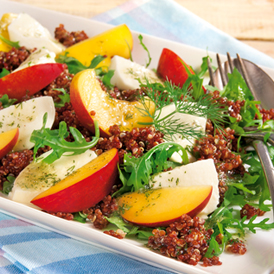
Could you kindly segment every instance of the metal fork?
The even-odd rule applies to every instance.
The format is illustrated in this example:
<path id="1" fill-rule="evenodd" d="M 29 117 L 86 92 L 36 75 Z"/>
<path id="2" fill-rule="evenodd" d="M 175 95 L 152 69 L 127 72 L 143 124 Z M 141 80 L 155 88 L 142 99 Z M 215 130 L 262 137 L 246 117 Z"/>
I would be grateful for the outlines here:
<path id="1" fill-rule="evenodd" d="M 257 135 L 251 134 L 253 139 L 252 144 L 257 153 L 259 157 L 268 186 L 270 191 L 272 203 L 273 213 L 274 215 L 274 169 L 267 147 L 262 140 L 258 140 L 264 135 Z M 227 53 L 227 57 L 228 61 L 224 63 L 224 69 L 219 54 L 216 55 L 217 59 L 218 67 L 219 74 L 221 78 L 223 86 L 224 86 L 228 83 L 228 79 L 227 74 L 232 72 L 235 66 L 243 77 L 248 87 L 254 96 L 256 92 L 250 80 L 249 74 L 247 70 L 241 57 L 237 53 L 237 59 L 232 59 L 229 53 Z M 208 59 L 208 65 L 210 80 L 211 85 L 216 86 L 216 77 L 215 79 L 214 74 L 209 57 Z M 274 145 L 274 139 L 272 135 L 269 140 L 272 145 Z"/>

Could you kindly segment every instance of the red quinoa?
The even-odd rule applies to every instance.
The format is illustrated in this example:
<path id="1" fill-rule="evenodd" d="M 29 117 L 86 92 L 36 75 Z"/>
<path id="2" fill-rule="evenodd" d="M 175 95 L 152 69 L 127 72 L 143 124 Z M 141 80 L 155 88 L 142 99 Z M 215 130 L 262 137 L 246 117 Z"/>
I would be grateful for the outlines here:
<path id="1" fill-rule="evenodd" d="M 66 47 L 72 46 L 73 45 L 77 43 L 85 40 L 89 38 L 88 37 L 87 34 L 83 31 L 69 32 L 65 29 L 63 24 L 60 24 L 55 30 L 55 39 L 56 39 Z"/>
<path id="2" fill-rule="evenodd" d="M 247 219 L 249 219 L 256 215 L 259 216 L 263 216 L 265 213 L 266 212 L 259 209 L 259 208 L 257 209 L 254 207 L 248 204 L 244 205 L 242 209 L 240 211 L 241 218 L 244 218 L 242 217 L 247 216 Z"/>
<path id="3" fill-rule="evenodd" d="M 153 229 L 153 236 L 150 236 L 148 242 L 148 246 L 154 250 L 158 251 L 162 254 L 169 257 L 175 258 L 180 261 L 193 265 L 197 265 L 201 260 L 204 261 L 204 266 L 213 265 L 220 265 L 221 263 L 218 257 L 204 259 L 208 246 L 207 242 L 210 238 L 213 231 L 211 229 L 207 230 L 204 227 L 204 220 L 197 217 L 192 218 L 187 215 L 183 215 L 179 221 L 173 223 L 167 227 L 166 231 L 158 229 Z"/>
<path id="4" fill-rule="evenodd" d="M 24 47 L 19 47 L 21 48 L 17 49 L 13 47 L 9 52 L 4 52 L 0 51 L 0 72 L 1 72 L 3 68 L 4 68 L 11 72 L 12 71 L 19 67 L 20 64 L 27 59 L 31 52 Z"/>

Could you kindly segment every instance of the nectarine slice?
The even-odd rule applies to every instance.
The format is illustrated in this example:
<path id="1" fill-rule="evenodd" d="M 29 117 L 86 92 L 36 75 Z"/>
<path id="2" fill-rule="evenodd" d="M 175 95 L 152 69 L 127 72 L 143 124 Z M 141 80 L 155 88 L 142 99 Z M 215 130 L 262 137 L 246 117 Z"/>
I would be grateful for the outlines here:
<path id="1" fill-rule="evenodd" d="M 19 136 L 19 129 L 17 128 L 15 128 L 0 134 L 0 159 L 4 157 L 7 153 L 11 151 L 16 144 Z"/>
<path id="2" fill-rule="evenodd" d="M 103 153 L 84 166 L 78 169 L 74 172 L 50 188 L 35 197 L 31 202 L 42 209 L 49 212 L 78 212 L 93 206 L 102 200 L 107 195 L 110 193 L 112 187 L 118 176 L 118 170 L 117 165 L 119 161 L 118 150 L 114 148 Z"/>
<path id="3" fill-rule="evenodd" d="M 39 64 L 27 67 L 23 69 L 16 71 L 5 76 L 0 79 L 0 95 L 8 94 L 9 98 L 14 98 L 20 100 L 25 96 L 28 95 L 30 96 L 36 93 L 49 84 L 61 74 L 64 70 L 66 66 L 64 64 L 54 63 L 48 63 L 44 64 Z"/>
<path id="4" fill-rule="evenodd" d="M 124 24 L 117 26 L 112 28 L 102 33 L 90 38 L 85 40 L 70 47 L 61 53 L 63 55 L 67 54 L 68 56 L 73 57 L 80 61 L 80 62 L 86 66 L 90 65 L 91 61 L 95 56 L 100 55 L 107 56 L 107 58 L 100 63 L 99 67 L 108 67 L 112 56 L 117 55 L 123 57 L 127 59 L 130 58 L 131 51 L 133 46 L 133 38 L 131 33 L 128 27 Z"/>
<path id="5" fill-rule="evenodd" d="M 17 18 L 18 15 L 13 13 L 4 13 L 0 21 L 0 36 L 1 34 L 4 38 L 9 40 L 9 36 L 8 27 L 13 21 L 13 20 Z M 8 52 L 12 47 L 10 46 L 0 39 L 0 51 Z"/>
<path id="6" fill-rule="evenodd" d="M 162 226 L 166 226 L 180 218 L 183 214 L 187 214 L 192 217 L 196 216 L 200 212 L 201 212 L 208 202 L 211 196 L 212 190 L 212 186 L 192 186 L 188 187 L 183 187 L 163 188 L 147 190 L 123 194 L 118 200 L 119 210 L 122 217 L 126 220 L 137 225 L 151 227 Z"/>
<path id="7" fill-rule="evenodd" d="M 109 128 L 113 125 L 118 125 L 121 131 L 130 131 L 135 127 L 145 127 L 139 124 L 141 122 L 145 123 L 152 122 L 151 118 L 143 114 L 141 110 L 145 111 L 145 107 L 141 102 L 137 101 L 130 102 L 128 101 L 115 99 L 111 97 L 102 89 L 98 80 L 94 69 L 87 69 L 76 74 L 72 80 L 70 88 L 70 95 L 72 104 L 76 114 L 83 125 L 93 132 L 94 132 L 94 120 L 98 120 L 101 136 L 109 136 Z M 145 100 L 146 107 L 152 115 L 155 110 L 155 105 L 150 99 Z"/>

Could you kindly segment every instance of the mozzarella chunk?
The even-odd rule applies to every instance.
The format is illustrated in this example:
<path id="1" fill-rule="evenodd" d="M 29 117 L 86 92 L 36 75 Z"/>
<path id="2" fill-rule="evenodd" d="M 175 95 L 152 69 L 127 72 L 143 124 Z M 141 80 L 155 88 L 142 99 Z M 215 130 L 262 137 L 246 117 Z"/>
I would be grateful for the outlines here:
<path id="1" fill-rule="evenodd" d="M 161 81 L 153 70 L 148 69 L 141 65 L 119 56 L 115 56 L 111 59 L 111 63 L 108 70 L 114 70 L 114 74 L 111 80 L 111 84 L 115 85 L 121 90 L 130 90 L 137 89 L 141 86 L 138 80 L 139 78 L 142 83 L 146 83 L 146 78 L 150 82 L 161 82 Z"/>
<path id="2" fill-rule="evenodd" d="M 45 48 L 55 53 L 59 53 L 64 50 L 64 46 L 52 37 L 49 31 L 45 28 L 37 21 L 26 13 L 20 13 L 17 18 L 12 21 L 8 27 L 9 36 L 11 41 L 19 42 L 20 46 L 24 46 L 28 49 L 39 48 Z"/>
<path id="3" fill-rule="evenodd" d="M 177 120 L 177 124 L 183 124 L 183 123 L 191 126 L 197 130 L 202 131 L 200 132 L 205 133 L 206 125 L 207 118 L 199 116 L 187 114 L 176 112 L 172 117 L 172 119 Z M 167 141 L 173 141 L 179 144 L 183 147 L 185 148 L 190 147 L 192 147 L 195 141 L 195 139 L 193 138 L 185 139 L 184 140 L 180 134 L 176 134 L 172 136 L 172 140 L 168 139 Z M 161 119 L 168 115 L 176 110 L 175 104 L 171 104 L 162 108 L 159 118 L 160 119 Z M 171 157 L 171 160 L 175 162 L 182 163 L 181 153 L 179 152 L 180 153 L 175 152 Z M 189 162 L 193 162 L 196 160 L 194 156 L 189 152 L 188 151 Z M 156 114 L 157 116 L 157 111 Z"/>
<path id="4" fill-rule="evenodd" d="M 55 62 L 55 58 L 56 54 L 54 52 L 50 52 L 49 50 L 43 48 L 35 51 L 31 54 L 29 56 L 23 63 L 21 63 L 19 67 L 12 72 L 15 72 L 25 68 L 35 65 L 41 64 L 52 63 L 57 63 Z"/>
<path id="5" fill-rule="evenodd" d="M 53 98 L 49 96 L 45 96 L 32 99 L 0 110 L 0 133 L 19 127 L 19 137 L 17 143 L 13 149 L 15 151 L 19 151 L 25 149 L 31 149 L 35 144 L 29 141 L 33 130 L 41 129 L 43 125 L 43 117 L 46 112 L 47 114 L 47 118 L 46 127 L 51 128 L 55 119 L 55 110 Z"/>
<path id="6" fill-rule="evenodd" d="M 62 156 L 51 164 L 47 164 L 41 161 L 48 155 L 53 151 L 49 151 L 40 156 L 37 160 L 33 162 L 24 169 L 15 180 L 12 190 L 9 194 L 9 198 L 17 202 L 25 204 L 29 206 L 35 207 L 30 201 L 39 194 L 52 186 L 73 172 L 89 162 L 93 159 L 97 157 L 95 152 L 89 150 L 79 155 L 70 155 L 72 156 L 64 155 Z"/>
<path id="7" fill-rule="evenodd" d="M 160 188 L 192 186 L 207 185 L 212 185 L 213 189 L 212 195 L 208 203 L 201 213 L 204 215 L 208 215 L 216 209 L 219 202 L 219 192 L 218 183 L 219 185 L 218 175 L 214 163 L 213 159 L 206 159 L 178 167 L 177 167 L 170 171 L 162 172 L 153 176 L 150 183 L 150 187 L 155 188 Z"/>

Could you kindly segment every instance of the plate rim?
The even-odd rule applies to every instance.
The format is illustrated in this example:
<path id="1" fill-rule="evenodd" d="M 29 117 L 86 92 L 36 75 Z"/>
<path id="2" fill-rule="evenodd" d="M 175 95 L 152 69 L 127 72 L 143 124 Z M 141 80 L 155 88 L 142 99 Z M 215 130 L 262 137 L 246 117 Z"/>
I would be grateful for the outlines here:
<path id="1" fill-rule="evenodd" d="M 127 253 L 121 252 L 103 245 L 98 244 L 94 242 L 86 240 L 76 235 L 71 235 L 57 229 L 31 219 L 27 218 L 24 212 L 20 214 L 14 213 L 20 209 L 19 212 L 26 207 L 30 211 L 34 210 L 37 214 L 43 213 L 42 216 L 48 216 L 50 220 L 56 220 L 57 224 L 67 224 L 68 221 L 51 215 L 10 200 L 2 194 L 0 196 L 0 202 L 1 206 L 0 211 L 16 218 L 22 219 L 35 225 L 43 227 L 49 230 L 54 231 L 79 240 L 93 244 L 105 249 L 108 249 L 117 253 L 136 259 L 136 257 L 131 256 Z M 207 268 L 209 271 L 205 271 L 199 266 L 192 266 L 164 256 L 145 248 L 146 250 L 160 258 L 159 262 L 155 263 L 156 262 L 148 262 L 144 259 L 138 258 L 138 260 L 151 265 L 159 267 L 159 263 L 161 264 L 161 268 L 171 271 L 183 271 L 190 274 L 195 273 L 199 273 L 203 274 L 208 273 L 218 273 L 222 270 L 220 266 L 214 266 Z M 36 7 L 26 4 L 4 0 L 0 0 L 0 5 L 16 6 L 17 8 L 22 7 L 25 9 L 30 9 L 34 12 L 40 12 L 53 15 L 58 15 L 64 18 L 73 18 L 78 21 L 85 22 L 89 22 L 89 24 L 93 24 L 100 25 L 101 27 L 106 29 L 112 27 L 112 25 L 96 21 L 91 19 L 79 17 L 74 15 L 67 14 L 60 12 Z M 173 46 L 175 53 L 180 47 L 191 52 L 195 52 L 204 57 L 206 52 L 213 60 L 213 65 L 217 64 L 215 53 L 195 47 L 164 39 L 155 37 L 147 34 L 142 34 L 144 38 L 148 40 L 151 39 L 160 43 L 168 44 Z M 105 234 L 101 231 L 100 231 L 107 239 L 111 239 L 112 242 L 122 241 Z M 272 74 L 271 76 L 274 80 L 274 69 L 262 67 Z M 141 33 L 132 31 L 135 38 Z M 226 60 L 226 55 L 221 55 L 222 62 Z M 13 210 L 8 209 L 7 206 L 12 206 Z M 80 223 L 75 222 L 76 226 L 81 225 Z M 98 231 L 91 227 L 92 231 L 97 231 L 96 236 Z M 166 267 L 166 265 L 170 265 L 171 263 L 172 267 Z M 138 43 L 133 46 L 138 48 Z M 141 247 L 143 251 L 145 247 Z M 271 267 L 273 269 L 274 262 Z M 222 262 L 222 255 L 220 258 Z M 2 10 L 0 16 L 2 16 Z M 165 263 L 163 266 L 162 262 Z M 210 271 L 214 270 L 214 272 Z"/>

